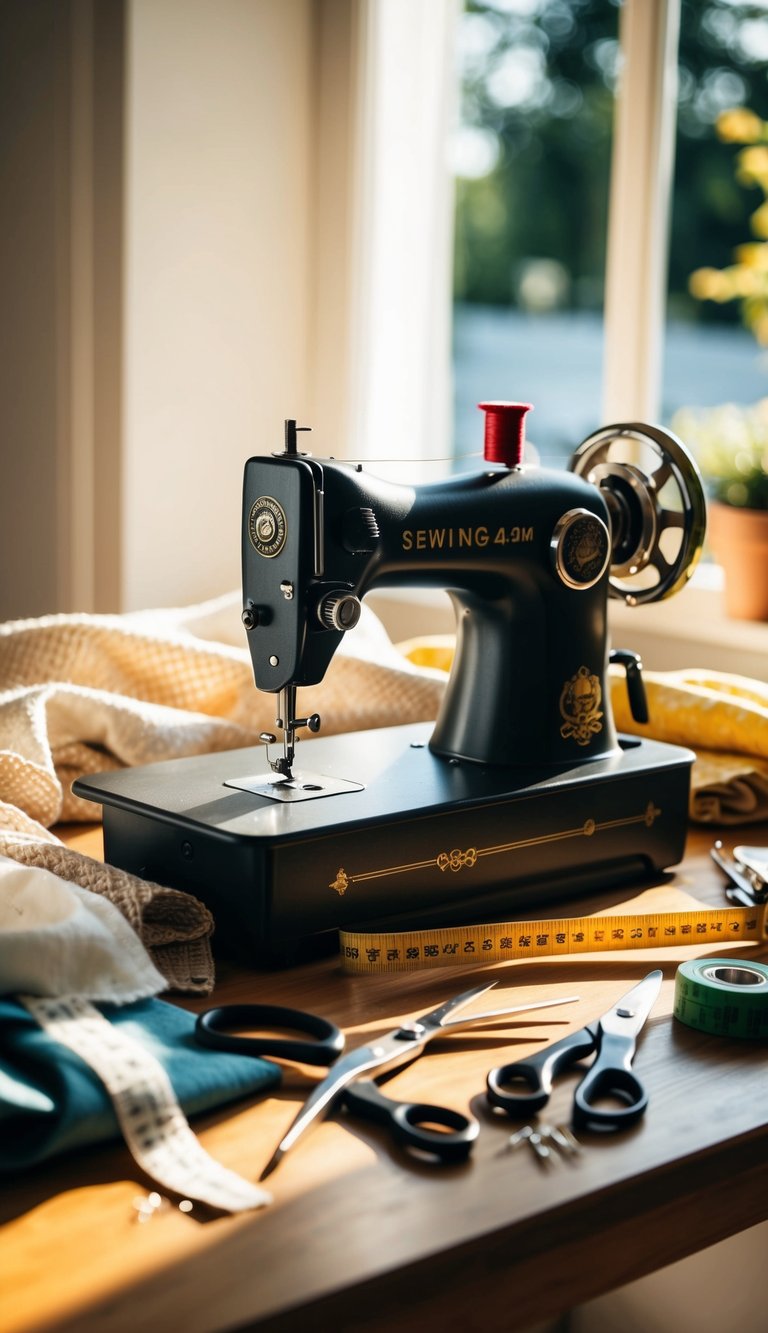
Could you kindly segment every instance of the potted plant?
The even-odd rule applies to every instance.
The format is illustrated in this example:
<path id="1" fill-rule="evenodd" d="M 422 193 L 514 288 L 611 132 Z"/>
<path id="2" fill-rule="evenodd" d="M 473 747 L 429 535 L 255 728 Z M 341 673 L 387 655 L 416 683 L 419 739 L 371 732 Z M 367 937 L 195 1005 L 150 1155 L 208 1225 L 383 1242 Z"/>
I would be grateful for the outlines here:
<path id="1" fill-rule="evenodd" d="M 767 397 L 748 409 L 729 404 L 709 409 L 683 409 L 676 414 L 673 426 L 697 456 L 709 493 L 708 537 L 714 556 L 724 570 L 726 614 L 738 618 L 768 621 L 768 401 Z"/>
<path id="2" fill-rule="evenodd" d="M 744 409 L 731 404 L 709 409 L 684 409 L 675 416 L 675 427 L 696 453 L 711 496 L 708 527 L 710 546 L 724 571 L 726 612 L 733 617 L 768 620 L 768 398 L 752 406 Z M 768 346 L 768 124 L 745 107 L 723 112 L 717 122 L 717 132 L 722 141 L 743 144 L 736 160 L 736 178 L 742 185 L 760 188 L 764 199 L 749 220 L 755 240 L 736 248 L 733 264 L 721 270 L 703 267 L 692 274 L 689 285 L 694 298 L 722 302 L 739 300 L 743 320 L 761 346 Z"/>

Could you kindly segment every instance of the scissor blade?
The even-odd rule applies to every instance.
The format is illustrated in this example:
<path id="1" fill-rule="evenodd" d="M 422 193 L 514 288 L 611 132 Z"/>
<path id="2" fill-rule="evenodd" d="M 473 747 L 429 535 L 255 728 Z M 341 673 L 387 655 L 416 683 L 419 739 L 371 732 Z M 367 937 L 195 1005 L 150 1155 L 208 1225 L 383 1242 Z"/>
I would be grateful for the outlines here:
<path id="1" fill-rule="evenodd" d="M 478 996 L 485 993 L 498 983 L 494 981 L 473 988 L 450 999 L 437 1008 L 417 1017 L 412 1023 L 421 1027 L 433 1030 L 448 1028 L 453 1025 L 448 1020 L 451 1013 L 465 1006 Z M 430 1034 L 434 1036 L 434 1031 Z"/>
<path id="2" fill-rule="evenodd" d="M 663 978 L 663 972 L 659 969 L 651 972 L 617 1001 L 598 1021 L 604 1033 L 635 1038 L 641 1030 L 658 996 Z"/>
<path id="3" fill-rule="evenodd" d="M 578 995 L 527 1003 L 491 1011 L 485 1011 L 468 1015 L 461 1015 L 443 1022 L 441 1030 L 448 1031 L 469 1027 L 476 1024 L 525 1012 L 577 1002 L 580 998 Z"/>
<path id="4" fill-rule="evenodd" d="M 260 1176 L 262 1181 L 275 1169 L 281 1159 L 311 1125 L 316 1124 L 328 1114 L 344 1089 L 358 1077 L 381 1066 L 389 1056 L 385 1038 L 380 1042 L 364 1046 L 350 1052 L 340 1058 L 321 1082 L 317 1084 L 295 1117 Z"/>

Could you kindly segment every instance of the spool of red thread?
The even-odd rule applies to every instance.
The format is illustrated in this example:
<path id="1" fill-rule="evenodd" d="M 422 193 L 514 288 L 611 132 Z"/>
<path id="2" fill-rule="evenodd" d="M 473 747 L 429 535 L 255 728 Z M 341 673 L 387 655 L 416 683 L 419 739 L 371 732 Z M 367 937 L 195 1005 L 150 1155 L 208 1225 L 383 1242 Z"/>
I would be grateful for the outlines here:
<path id="1" fill-rule="evenodd" d="M 507 402 L 482 402 L 477 405 L 485 413 L 484 456 L 488 463 L 499 463 L 507 467 L 519 466 L 523 460 L 525 439 L 524 420 L 526 414 L 531 408 L 532 404 Z"/>

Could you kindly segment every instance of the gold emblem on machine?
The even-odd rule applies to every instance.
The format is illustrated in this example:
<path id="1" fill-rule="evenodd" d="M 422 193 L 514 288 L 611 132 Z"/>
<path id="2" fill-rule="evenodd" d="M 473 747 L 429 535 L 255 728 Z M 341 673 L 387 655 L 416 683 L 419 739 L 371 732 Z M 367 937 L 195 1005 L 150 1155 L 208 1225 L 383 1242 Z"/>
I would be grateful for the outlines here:
<path id="1" fill-rule="evenodd" d="M 589 667 L 583 666 L 563 685 L 559 703 L 561 716 L 564 720 L 559 732 L 564 739 L 574 739 L 580 746 L 586 746 L 602 729 L 604 715 L 600 708 L 602 694 L 599 677 L 589 672 Z"/>
<path id="2" fill-rule="evenodd" d="M 472 847 L 464 851 L 455 848 L 449 853 L 443 851 L 436 857 L 436 864 L 441 871 L 449 870 L 456 872 L 465 867 L 471 867 L 475 865 L 477 860 L 477 849 Z"/>
<path id="3" fill-rule="evenodd" d="M 329 885 L 330 888 L 335 890 L 342 897 L 349 886 L 349 878 L 343 867 L 339 869 L 334 880 Z"/>

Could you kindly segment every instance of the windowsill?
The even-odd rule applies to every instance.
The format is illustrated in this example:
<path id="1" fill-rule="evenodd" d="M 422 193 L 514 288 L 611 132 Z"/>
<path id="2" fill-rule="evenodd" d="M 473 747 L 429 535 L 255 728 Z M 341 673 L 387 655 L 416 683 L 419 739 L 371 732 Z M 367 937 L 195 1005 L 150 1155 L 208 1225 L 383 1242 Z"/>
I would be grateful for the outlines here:
<path id="1" fill-rule="evenodd" d="M 609 603 L 609 620 L 612 640 L 640 652 L 646 668 L 660 670 L 698 667 L 730 672 L 762 680 L 768 679 L 768 624 L 731 619 L 725 615 L 722 590 L 722 571 L 714 565 L 704 564 L 697 569 L 688 586 L 680 594 L 661 602 L 633 609 L 616 600 Z M 393 641 L 454 632 L 454 614 L 447 595 L 435 590 L 415 588 L 407 590 L 380 589 L 365 600 L 383 622 Z"/>
<path id="2" fill-rule="evenodd" d="M 768 668 L 768 623 L 729 618 L 724 611 L 722 570 L 714 564 L 706 563 L 699 566 L 687 587 L 682 593 L 663 601 L 635 609 L 616 601 L 610 603 L 609 616 L 612 627 L 620 629 L 638 627 L 642 618 L 642 632 L 700 648 L 708 653 L 723 648 L 738 653 L 758 656 L 762 659 L 760 675 L 764 679 Z"/>

